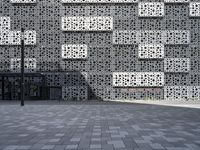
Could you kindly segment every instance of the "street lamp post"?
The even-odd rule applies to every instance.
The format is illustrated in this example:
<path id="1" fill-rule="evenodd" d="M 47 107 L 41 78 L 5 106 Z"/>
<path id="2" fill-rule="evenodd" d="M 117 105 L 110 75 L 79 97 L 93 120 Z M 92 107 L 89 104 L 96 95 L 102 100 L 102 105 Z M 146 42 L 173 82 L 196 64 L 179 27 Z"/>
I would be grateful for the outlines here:
<path id="1" fill-rule="evenodd" d="M 24 30 L 22 27 L 21 32 L 21 106 L 24 106 L 24 46 L 25 48 L 24 39 Z"/>

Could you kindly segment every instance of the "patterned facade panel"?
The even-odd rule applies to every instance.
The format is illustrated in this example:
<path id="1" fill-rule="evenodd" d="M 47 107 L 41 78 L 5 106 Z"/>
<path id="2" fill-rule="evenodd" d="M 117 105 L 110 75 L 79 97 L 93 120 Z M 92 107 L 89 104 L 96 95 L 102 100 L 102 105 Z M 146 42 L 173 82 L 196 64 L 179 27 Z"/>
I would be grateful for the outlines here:
<path id="1" fill-rule="evenodd" d="M 190 11 L 189 15 L 192 17 L 200 17 L 200 2 L 191 2 L 189 8 L 189 13 Z"/>
<path id="2" fill-rule="evenodd" d="M 165 3 L 189 3 L 191 1 L 189 0 L 164 0 Z"/>
<path id="3" fill-rule="evenodd" d="M 35 72 L 37 68 L 36 69 L 37 65 L 37 62 L 35 58 L 25 58 L 24 61 L 24 67 L 25 71 L 30 72 Z M 10 70 L 13 72 L 20 72 L 21 64 L 21 59 L 19 58 L 11 58 L 10 63 Z"/>
<path id="4" fill-rule="evenodd" d="M 62 58 L 65 59 L 86 59 L 87 57 L 87 45 L 77 45 L 73 44 L 75 45 L 62 45 Z"/>
<path id="5" fill-rule="evenodd" d="M 143 59 L 160 59 L 164 58 L 164 45 L 162 44 L 157 45 L 151 44 L 139 44 L 138 51 L 138 58 Z"/>
<path id="6" fill-rule="evenodd" d="M 88 97 L 98 96 L 104 98 L 140 99 L 145 98 L 163 98 L 164 92 L 163 87 L 158 85 L 163 78 L 159 74 L 156 80 L 153 72 L 165 72 L 165 86 L 200 86 L 200 50 L 200 21 L 198 0 L 125 0 L 121 4 L 122 0 L 64 0 L 37 0 L 37 4 L 12 4 L 10 0 L 0 0 L 1 11 L 0 22 L 0 70 L 3 72 L 10 72 L 11 64 L 11 58 L 20 58 L 21 50 L 20 46 L 21 33 L 19 32 L 22 27 L 26 30 L 38 32 L 27 34 L 25 45 L 30 44 L 30 46 L 25 46 L 25 58 L 36 58 L 37 61 L 36 72 L 47 72 L 47 86 L 69 86 L 68 90 L 73 89 L 79 91 L 78 86 L 82 87 L 86 86 L 91 92 L 88 93 Z M 144 11 L 148 15 L 149 11 L 151 16 L 142 17 L 138 16 L 139 2 L 143 3 L 154 2 L 165 3 L 164 15 L 159 16 L 159 11 L 152 12 L 153 8 Z M 66 51 L 62 53 L 62 44 L 69 45 L 87 45 L 87 55 L 84 50 L 79 52 L 76 48 L 72 53 L 65 47 Z M 91 75 L 88 80 L 79 81 L 80 76 L 70 73 L 69 77 L 62 77 L 62 74 L 68 72 L 85 72 Z M 113 72 L 124 72 L 123 81 L 121 80 L 122 76 L 117 77 L 113 76 Z M 117 79 L 116 86 L 112 86 L 113 77 Z M 184 61 L 178 60 L 184 57 Z M 20 70 L 19 64 L 16 70 Z M 196 87 L 192 91 L 198 91 Z M 165 56 L 163 59 L 163 48 Z M 172 58 L 177 60 L 170 61 Z"/>
<path id="7" fill-rule="evenodd" d="M 166 44 L 172 44 L 170 45 L 177 44 L 190 44 L 190 31 L 186 30 L 167 30 L 163 32 L 163 42 Z"/>
<path id="8" fill-rule="evenodd" d="M 173 100 L 178 99 L 200 99 L 200 86 L 165 86 L 164 89 L 164 99 L 169 99 Z"/>
<path id="9" fill-rule="evenodd" d="M 137 33 L 138 35 L 137 31 L 121 30 L 116 31 L 118 30 L 114 31 L 113 32 L 113 44 L 120 45 L 124 45 L 137 44 L 138 42 Z"/>
<path id="10" fill-rule="evenodd" d="M 165 58 L 164 61 L 164 71 L 167 72 L 184 72 L 188 73 L 190 70 L 190 59 L 188 58 Z"/>
<path id="11" fill-rule="evenodd" d="M 5 30 L 7 31 L 0 32 L 0 45 L 20 45 L 21 43 L 21 31 L 15 31 Z M 25 45 L 36 45 L 36 31 L 25 31 L 24 34 L 24 41 Z"/>
<path id="12" fill-rule="evenodd" d="M 88 90 L 87 86 L 63 86 L 62 89 L 62 99 L 65 100 L 87 100 L 88 98 Z"/>
<path id="13" fill-rule="evenodd" d="M 139 17 L 163 17 L 164 15 L 164 3 L 160 2 L 142 2 L 138 4 L 138 13 Z"/>
<path id="14" fill-rule="evenodd" d="M 28 30 L 24 32 L 24 39 L 25 45 L 36 45 L 36 40 L 37 36 L 36 31 L 32 31 Z"/>
<path id="15" fill-rule="evenodd" d="M 9 42 L 10 45 L 20 45 L 21 43 L 21 32 L 19 31 L 10 31 L 9 34 L 10 41 Z"/>
<path id="16" fill-rule="evenodd" d="M 160 72 L 114 72 L 113 75 L 113 86 L 116 87 L 162 87 L 164 84 L 164 73 Z"/>
<path id="17" fill-rule="evenodd" d="M 113 86 L 116 87 L 128 87 L 130 84 L 130 80 L 129 82 L 130 77 L 130 73 L 126 72 L 114 72 L 113 75 Z M 139 85 L 136 83 L 138 81 L 135 80 L 135 86 Z M 134 76 L 134 75 L 135 74 L 131 75 Z M 136 74 L 135 75 L 136 77 Z"/>
<path id="18" fill-rule="evenodd" d="M 10 3 L 36 3 L 38 1 L 36 0 L 10 0 Z"/>
<path id="19" fill-rule="evenodd" d="M 136 3 L 139 1 L 137 0 L 61 0 L 62 3 Z"/>
<path id="20" fill-rule="evenodd" d="M 181 44 L 190 44 L 190 32 L 187 30 L 136 30 L 131 31 L 127 30 L 123 30 L 119 31 L 114 31 L 113 34 L 113 44 L 138 44 L 136 43 L 143 44 L 166 44 L 170 45 Z"/>
<path id="21" fill-rule="evenodd" d="M 10 17 L 0 17 L 0 32 L 7 30 L 10 30 Z"/>
<path id="22" fill-rule="evenodd" d="M 9 45 L 10 43 L 10 31 L 1 31 L 0 34 L 0 45 Z"/>
<path id="23" fill-rule="evenodd" d="M 192 99 L 200 99 L 200 86 L 190 86 L 189 91 L 189 98 Z"/>
<path id="24" fill-rule="evenodd" d="M 159 30 L 142 30 L 138 31 L 138 39 L 140 44 L 162 44 L 163 42 L 163 31 Z"/>
<path id="25" fill-rule="evenodd" d="M 112 31 L 113 29 L 113 19 L 112 17 L 108 17 L 102 16 L 104 17 L 62 17 L 62 30 L 65 31 Z"/>

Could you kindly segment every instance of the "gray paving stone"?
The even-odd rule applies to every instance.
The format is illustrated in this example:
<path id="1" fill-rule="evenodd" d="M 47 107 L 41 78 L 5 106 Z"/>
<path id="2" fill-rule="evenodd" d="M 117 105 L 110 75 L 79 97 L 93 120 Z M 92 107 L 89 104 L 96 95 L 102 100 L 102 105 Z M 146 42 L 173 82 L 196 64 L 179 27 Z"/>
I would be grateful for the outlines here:
<path id="1" fill-rule="evenodd" d="M 73 138 L 69 141 L 76 142 L 80 141 L 80 138 Z"/>
<path id="2" fill-rule="evenodd" d="M 77 145 L 68 145 L 67 144 L 66 149 L 75 149 L 79 146 Z"/>
<path id="3" fill-rule="evenodd" d="M 49 142 L 59 142 L 61 140 L 59 139 L 50 139 Z"/>
<path id="4" fill-rule="evenodd" d="M 60 133 L 59 133 L 54 136 L 58 137 L 62 137 L 66 134 Z"/>
<path id="5" fill-rule="evenodd" d="M 99 149 L 97 148 L 101 149 L 101 145 L 100 144 L 98 145 L 90 145 L 90 148 L 94 149 L 92 148 Z"/>
<path id="6" fill-rule="evenodd" d="M 114 150 L 114 149 L 113 145 L 105 144 L 103 145 L 102 146 L 102 150 Z"/>
<path id="7" fill-rule="evenodd" d="M 112 144 L 114 147 L 115 148 L 124 148 L 125 146 L 122 140 L 118 140 L 116 141 L 108 141 L 108 144 Z"/>
<path id="8" fill-rule="evenodd" d="M 52 149 L 56 146 L 54 145 L 44 145 L 41 149 L 47 150 Z"/>
<path id="9" fill-rule="evenodd" d="M 17 149 L 18 146 L 8 146 L 3 149 L 5 150 L 13 150 Z"/>
<path id="10" fill-rule="evenodd" d="M 91 138 L 91 141 L 101 141 L 101 138 Z"/>
<path id="11" fill-rule="evenodd" d="M 65 150 L 66 146 L 67 145 L 54 145 L 56 146 L 52 149 L 57 150 Z"/>
<path id="12" fill-rule="evenodd" d="M 114 105 L 108 104 L 110 105 L 27 105 L 23 108 L 16 105 L 0 105 L 0 149 L 5 150 L 29 149 L 30 150 L 50 149 L 57 150 L 69 149 L 84 150 L 130 150 L 168 150 L 200 150 L 200 118 L 198 117 L 200 114 L 200 110 L 187 108 L 166 107 L 150 105 L 141 105 L 133 104 Z"/>
<path id="13" fill-rule="evenodd" d="M 31 146 L 27 146 L 23 145 L 25 146 L 19 146 L 15 149 L 20 150 L 27 150 L 31 148 Z"/>

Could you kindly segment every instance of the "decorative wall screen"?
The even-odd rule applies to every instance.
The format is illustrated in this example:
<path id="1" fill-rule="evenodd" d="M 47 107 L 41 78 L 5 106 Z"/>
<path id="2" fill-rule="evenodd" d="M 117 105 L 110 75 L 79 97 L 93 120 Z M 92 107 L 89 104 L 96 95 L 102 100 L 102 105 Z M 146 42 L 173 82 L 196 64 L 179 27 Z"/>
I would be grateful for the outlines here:
<path id="1" fill-rule="evenodd" d="M 71 99 L 93 99 L 97 98 L 118 100 L 119 99 L 160 99 L 199 98 L 200 83 L 200 4 L 197 0 L 0 0 L 0 72 L 15 72 L 19 71 L 20 65 L 21 48 L 20 47 L 22 35 L 21 34 L 21 28 L 25 28 L 25 44 L 26 72 L 42 72 L 47 76 L 47 86 L 59 86 L 62 91 L 62 98 L 66 100 Z M 87 74 L 87 79 L 83 77 Z"/>

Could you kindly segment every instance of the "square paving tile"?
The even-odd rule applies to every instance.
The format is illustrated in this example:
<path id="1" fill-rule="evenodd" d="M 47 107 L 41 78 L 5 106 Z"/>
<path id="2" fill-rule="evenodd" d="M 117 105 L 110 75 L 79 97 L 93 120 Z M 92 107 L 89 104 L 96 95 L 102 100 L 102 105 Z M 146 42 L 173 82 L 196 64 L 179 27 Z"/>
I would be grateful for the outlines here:
<path id="1" fill-rule="evenodd" d="M 200 116 L 200 109 L 170 107 L 151 105 L 129 104 L 122 104 L 122 105 L 113 103 L 108 105 L 103 104 L 95 105 L 26 105 L 24 108 L 17 105 L 0 105 L 0 149 L 5 150 L 29 149 L 30 150 L 62 150 L 66 149 L 87 150 L 151 150 L 200 150 Z"/>

